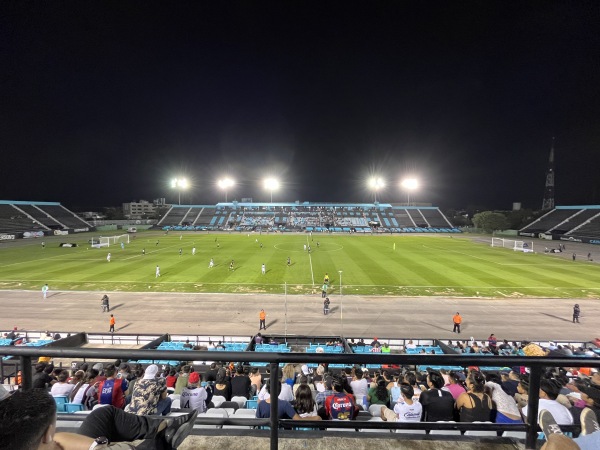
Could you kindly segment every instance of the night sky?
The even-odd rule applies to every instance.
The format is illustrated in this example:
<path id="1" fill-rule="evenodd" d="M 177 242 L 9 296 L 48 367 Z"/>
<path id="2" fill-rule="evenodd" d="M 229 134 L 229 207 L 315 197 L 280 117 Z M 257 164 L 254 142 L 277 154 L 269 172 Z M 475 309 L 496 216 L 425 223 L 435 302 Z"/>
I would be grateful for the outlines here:
<path id="1" fill-rule="evenodd" d="M 410 199 L 448 209 L 477 205 L 483 208 L 511 209 L 513 201 L 537 210 L 541 207 L 549 150 L 555 136 L 556 205 L 599 204 L 600 196 L 600 2 L 594 1 L 298 1 L 7 1 L 0 1 L 0 200 L 58 201 L 72 209 L 119 205 L 123 202 L 162 197 L 176 203 L 178 194 L 168 186 L 172 176 L 189 177 L 194 188 L 182 194 L 182 203 L 214 203 L 225 200 L 215 181 L 224 174 L 236 178 L 237 186 L 228 193 L 229 200 L 251 197 L 256 201 L 271 200 L 260 181 L 267 175 L 277 175 L 285 185 L 273 195 L 273 201 L 372 202 L 374 194 L 365 187 L 369 175 L 382 175 L 389 185 L 376 196 L 382 202 L 405 202 L 407 194 L 397 186 L 404 176 L 417 176 L 423 186 Z"/>

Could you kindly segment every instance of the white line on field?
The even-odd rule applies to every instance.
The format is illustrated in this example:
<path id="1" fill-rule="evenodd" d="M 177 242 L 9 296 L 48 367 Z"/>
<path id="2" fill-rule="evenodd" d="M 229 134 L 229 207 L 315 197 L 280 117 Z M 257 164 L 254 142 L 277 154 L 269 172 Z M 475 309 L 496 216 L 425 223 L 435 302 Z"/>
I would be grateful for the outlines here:
<path id="1" fill-rule="evenodd" d="M 311 272 L 311 276 L 313 287 L 315 283 L 314 278 L 314 274 L 313 270 L 311 253 L 309 252 L 308 252 L 310 268 Z M 308 234 L 306 238 L 307 240 L 307 249 L 310 248 L 309 238 Z"/>

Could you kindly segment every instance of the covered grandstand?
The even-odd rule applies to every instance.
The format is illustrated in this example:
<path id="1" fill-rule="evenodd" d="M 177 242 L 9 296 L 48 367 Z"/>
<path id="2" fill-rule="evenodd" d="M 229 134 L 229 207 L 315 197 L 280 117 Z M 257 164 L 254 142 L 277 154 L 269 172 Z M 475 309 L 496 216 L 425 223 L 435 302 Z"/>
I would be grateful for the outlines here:
<path id="1" fill-rule="evenodd" d="M 584 205 L 582 206 L 557 206 L 555 209 L 551 210 L 520 230 L 519 235 L 524 236 L 537 237 L 544 239 L 600 244 L 600 205 Z"/>

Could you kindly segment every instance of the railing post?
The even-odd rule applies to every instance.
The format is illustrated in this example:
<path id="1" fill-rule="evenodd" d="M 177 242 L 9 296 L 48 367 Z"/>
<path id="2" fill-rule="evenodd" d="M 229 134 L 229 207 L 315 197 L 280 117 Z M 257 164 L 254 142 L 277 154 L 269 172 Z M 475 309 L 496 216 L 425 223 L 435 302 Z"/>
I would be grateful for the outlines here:
<path id="1" fill-rule="evenodd" d="M 528 400 L 527 417 L 526 448 L 528 450 L 535 450 L 538 434 L 537 430 L 538 426 L 539 400 L 540 380 L 541 382 L 542 368 L 539 366 L 534 366 L 530 368 L 529 385 Z"/>
<path id="2" fill-rule="evenodd" d="M 270 415 L 270 450 L 278 450 L 278 427 L 279 423 L 278 414 L 279 376 L 279 363 L 275 362 L 270 362 L 270 402 L 271 406 Z"/>
<path id="3" fill-rule="evenodd" d="M 32 376 L 31 357 L 27 356 L 20 356 L 21 367 L 22 377 L 22 389 L 27 390 L 32 388 Z"/>

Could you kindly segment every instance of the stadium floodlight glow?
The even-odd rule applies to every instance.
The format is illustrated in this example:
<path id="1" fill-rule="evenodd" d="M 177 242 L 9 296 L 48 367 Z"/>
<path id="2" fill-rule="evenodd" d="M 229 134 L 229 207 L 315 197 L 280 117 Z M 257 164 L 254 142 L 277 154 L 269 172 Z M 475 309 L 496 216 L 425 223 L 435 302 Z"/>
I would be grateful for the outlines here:
<path id="1" fill-rule="evenodd" d="M 411 191 L 417 190 L 419 186 L 419 182 L 417 179 L 413 178 L 407 178 L 401 181 L 401 187 L 405 189 L 407 192 L 407 203 L 409 207 L 410 205 L 410 195 Z"/>
<path id="2" fill-rule="evenodd" d="M 269 177 L 264 180 L 264 188 L 270 191 L 270 196 L 271 204 L 273 201 L 273 191 L 278 189 L 280 185 L 279 180 L 275 179 L 276 178 Z"/>
<path id="3" fill-rule="evenodd" d="M 217 183 L 219 187 L 225 191 L 225 202 L 227 202 L 227 190 L 235 185 L 235 181 L 232 179 L 227 177 L 225 178 L 219 179 Z"/>
<path id="4" fill-rule="evenodd" d="M 181 204 L 181 190 L 185 190 L 189 187 L 189 183 L 187 179 L 185 178 L 173 178 L 171 182 L 171 187 L 177 189 L 178 191 L 178 202 L 180 206 Z"/>
<path id="5" fill-rule="evenodd" d="M 373 189 L 374 193 L 374 202 L 377 203 L 377 191 L 385 187 L 385 181 L 380 177 L 373 177 L 369 179 L 368 184 L 371 189 Z"/>

